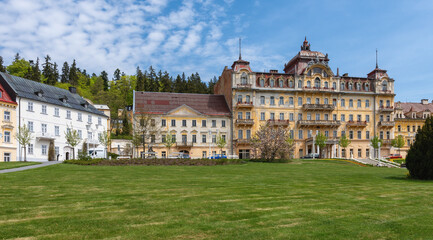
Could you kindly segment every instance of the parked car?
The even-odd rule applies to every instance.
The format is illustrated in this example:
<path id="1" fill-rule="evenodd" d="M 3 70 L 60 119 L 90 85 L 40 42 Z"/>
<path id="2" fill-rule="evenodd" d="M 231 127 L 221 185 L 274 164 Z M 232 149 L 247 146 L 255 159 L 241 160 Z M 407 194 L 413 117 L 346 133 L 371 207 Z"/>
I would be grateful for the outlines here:
<path id="1" fill-rule="evenodd" d="M 179 154 L 178 158 L 187 159 L 191 158 L 190 157 L 190 155 L 186 153 L 183 153 Z"/>
<path id="2" fill-rule="evenodd" d="M 399 159 L 403 157 L 399 154 L 392 154 L 389 156 L 385 158 L 390 159 Z"/>
<path id="3" fill-rule="evenodd" d="M 313 153 L 310 153 L 306 155 L 302 157 L 300 158 L 302 159 L 312 159 L 313 157 Z M 314 156 L 315 158 L 319 158 L 319 153 L 315 153 Z"/>
<path id="4" fill-rule="evenodd" d="M 211 156 L 210 159 L 227 159 L 227 156 L 222 154 L 218 154 Z"/>

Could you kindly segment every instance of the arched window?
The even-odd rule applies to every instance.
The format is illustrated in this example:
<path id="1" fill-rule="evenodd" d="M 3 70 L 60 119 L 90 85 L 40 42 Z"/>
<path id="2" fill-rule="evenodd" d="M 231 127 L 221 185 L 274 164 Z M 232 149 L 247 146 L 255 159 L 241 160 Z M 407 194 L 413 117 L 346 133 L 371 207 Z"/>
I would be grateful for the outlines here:
<path id="1" fill-rule="evenodd" d="M 320 104 L 320 99 L 318 98 L 315 99 L 315 104 Z"/>
<path id="2" fill-rule="evenodd" d="M 274 80 L 272 78 L 270 81 L 270 87 L 274 87 Z"/>
<path id="3" fill-rule="evenodd" d="M 348 85 L 348 90 L 352 90 L 353 89 L 353 85 L 354 84 L 350 83 Z"/>
<path id="4" fill-rule="evenodd" d="M 345 90 L 345 84 L 346 83 L 342 82 L 340 88 L 340 90 Z"/>
<path id="5" fill-rule="evenodd" d="M 279 105 L 284 105 L 284 97 L 280 97 L 279 100 Z"/>
<path id="6" fill-rule="evenodd" d="M 248 95 L 246 95 L 246 102 L 249 103 L 250 103 L 250 96 Z"/>
<path id="7" fill-rule="evenodd" d="M 302 80 L 298 80 L 298 88 L 302 88 Z"/>
<path id="8" fill-rule="evenodd" d="M 320 88 L 320 87 L 321 83 L 320 85 L 320 80 L 321 79 L 317 78 L 315 80 L 315 88 Z"/>
<path id="9" fill-rule="evenodd" d="M 328 98 L 325 98 L 324 100 L 324 104 L 329 104 L 329 102 Z"/>
<path id="10" fill-rule="evenodd" d="M 311 104 L 311 98 L 308 97 L 306 101 L 306 104 Z"/>
<path id="11" fill-rule="evenodd" d="M 387 100 L 386 103 L 386 107 L 390 107 L 390 100 Z"/>
<path id="12" fill-rule="evenodd" d="M 324 88 L 327 89 L 329 88 L 328 83 L 326 80 L 324 83 Z"/>
<path id="13" fill-rule="evenodd" d="M 302 106 L 303 102 L 302 97 L 298 97 L 298 106 Z"/>
<path id="14" fill-rule="evenodd" d="M 282 80 L 281 78 L 279 81 L 279 87 L 282 88 L 283 88 L 284 82 L 283 78 Z"/>
<path id="15" fill-rule="evenodd" d="M 270 105 L 275 105 L 275 99 L 272 95 L 270 98 Z"/>
<path id="16" fill-rule="evenodd" d="M 369 84 L 367 82 L 365 85 L 365 91 L 369 91 Z"/>
<path id="17" fill-rule="evenodd" d="M 241 78 L 241 84 L 243 85 L 247 85 L 247 74 L 246 73 L 242 73 Z"/>
<path id="18" fill-rule="evenodd" d="M 311 88 L 311 81 L 307 81 L 307 88 Z"/>
<path id="19" fill-rule="evenodd" d="M 260 79 L 260 86 L 263 87 L 264 87 L 264 79 Z"/>
<path id="20" fill-rule="evenodd" d="M 307 73 L 307 76 L 311 76 L 311 71 L 310 69 Z"/>
<path id="21" fill-rule="evenodd" d="M 293 97 L 289 97 L 289 105 L 293 105 L 294 103 L 294 101 Z"/>
<path id="22" fill-rule="evenodd" d="M 382 83 L 382 91 L 387 91 L 388 87 L 387 89 L 387 82 L 385 79 Z"/>
<path id="23" fill-rule="evenodd" d="M 360 91 L 361 89 L 361 84 L 360 83 L 356 83 L 356 90 Z"/>
<path id="24" fill-rule="evenodd" d="M 290 80 L 289 83 L 289 87 L 291 88 L 295 87 L 293 85 L 293 80 Z"/>
<path id="25" fill-rule="evenodd" d="M 332 85 L 333 90 L 336 90 L 336 82 L 333 82 Z"/>

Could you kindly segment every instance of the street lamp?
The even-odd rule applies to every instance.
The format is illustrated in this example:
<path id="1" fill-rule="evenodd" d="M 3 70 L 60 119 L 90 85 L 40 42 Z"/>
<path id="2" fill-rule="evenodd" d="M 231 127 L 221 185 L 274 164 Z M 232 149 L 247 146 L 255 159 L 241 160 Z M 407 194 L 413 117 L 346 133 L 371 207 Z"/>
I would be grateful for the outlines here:
<path id="1" fill-rule="evenodd" d="M 209 160 L 211 157 L 211 143 L 212 139 L 211 134 L 211 130 L 208 131 L 208 132 L 210 140 L 209 141 Z"/>

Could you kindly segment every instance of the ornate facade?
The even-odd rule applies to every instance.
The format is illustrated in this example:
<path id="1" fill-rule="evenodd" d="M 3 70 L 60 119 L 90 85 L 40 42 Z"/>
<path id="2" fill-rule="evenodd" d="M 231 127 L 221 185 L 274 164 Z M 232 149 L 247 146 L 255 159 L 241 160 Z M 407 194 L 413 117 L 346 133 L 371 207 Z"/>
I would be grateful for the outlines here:
<path id="1" fill-rule="evenodd" d="M 306 39 L 301 47 L 301 51 L 285 64 L 283 72 L 272 70 L 268 72 L 257 72 L 252 70 L 249 62 L 244 60 L 240 57 L 230 68 L 225 67 L 215 86 L 215 93 L 224 95 L 232 113 L 234 128 L 233 134 L 234 154 L 238 154 L 240 158 L 248 158 L 251 152 L 249 140 L 261 125 L 268 123 L 289 128 L 291 136 L 295 141 L 296 146 L 295 157 L 301 157 L 309 153 L 317 152 L 313 147 L 313 140 L 318 131 L 328 136 L 327 147 L 323 150 L 326 157 L 352 156 L 356 158 L 368 158 L 373 153 L 370 144 L 370 139 L 376 135 L 385 140 L 381 150 L 381 156 L 390 154 L 390 143 L 394 136 L 394 80 L 387 75 L 387 71 L 377 67 L 364 77 L 352 77 L 347 74 L 334 73 L 328 64 L 329 60 L 328 55 L 317 51 L 311 51 L 309 43 Z M 338 147 L 338 140 L 344 134 L 351 139 L 351 143 L 346 152 Z"/>

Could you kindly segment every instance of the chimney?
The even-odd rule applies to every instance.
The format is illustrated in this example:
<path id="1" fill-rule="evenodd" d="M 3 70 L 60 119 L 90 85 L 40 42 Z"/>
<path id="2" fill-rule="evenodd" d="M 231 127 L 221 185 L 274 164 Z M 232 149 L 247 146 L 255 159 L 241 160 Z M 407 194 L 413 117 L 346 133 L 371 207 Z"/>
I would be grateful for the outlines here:
<path id="1" fill-rule="evenodd" d="M 337 68 L 337 78 L 339 75 L 339 68 Z"/>
<path id="2" fill-rule="evenodd" d="M 278 70 L 270 70 L 270 73 L 278 73 Z"/>
<path id="3" fill-rule="evenodd" d="M 428 99 L 421 99 L 421 104 L 426 105 L 428 104 Z"/>
<path id="4" fill-rule="evenodd" d="M 69 91 L 74 94 L 78 93 L 77 92 L 75 87 L 69 87 Z"/>

